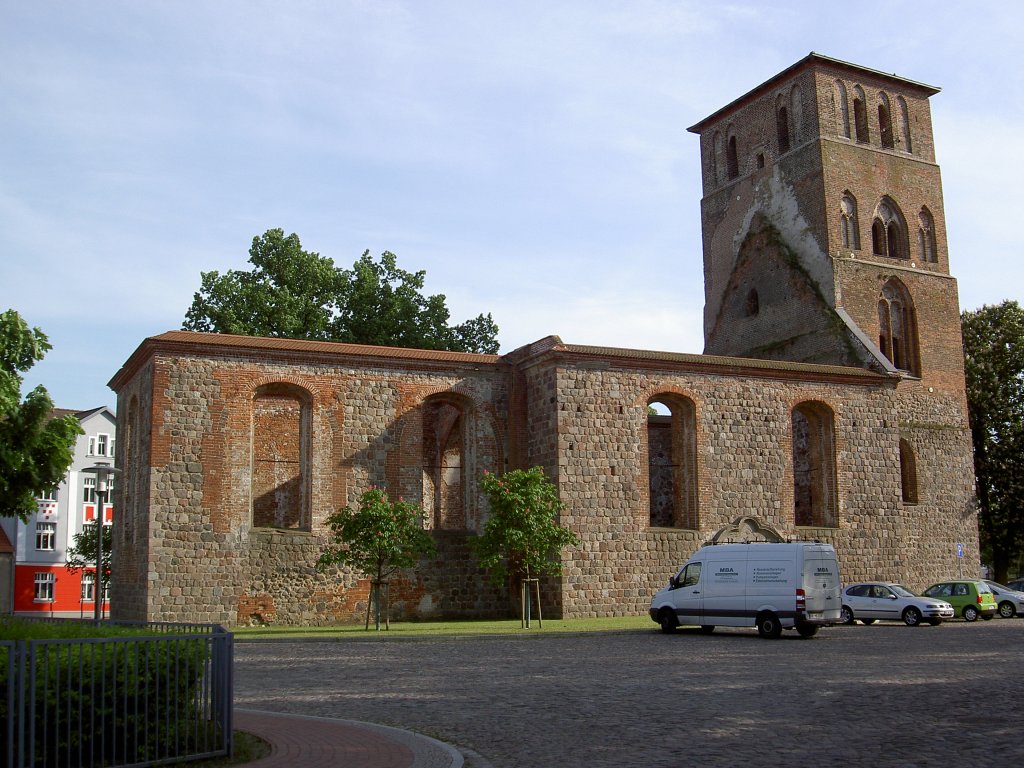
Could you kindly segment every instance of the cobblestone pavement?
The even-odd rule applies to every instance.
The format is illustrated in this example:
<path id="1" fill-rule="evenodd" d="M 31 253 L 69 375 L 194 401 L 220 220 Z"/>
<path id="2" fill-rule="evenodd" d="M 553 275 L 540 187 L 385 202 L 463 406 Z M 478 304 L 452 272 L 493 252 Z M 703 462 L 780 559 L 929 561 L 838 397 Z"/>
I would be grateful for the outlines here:
<path id="1" fill-rule="evenodd" d="M 897 766 L 1003 766 L 1024 764 L 1024 726 L 1021 721 L 1024 618 L 909 628 L 900 624 L 828 628 L 809 641 L 788 632 L 777 641 L 760 639 L 753 630 L 718 630 L 710 636 L 687 630 L 664 636 L 655 630 L 567 635 L 536 633 L 523 636 L 416 639 L 386 637 L 326 642 L 236 642 L 236 707 L 360 720 L 414 730 L 465 750 L 466 764 L 502 768 L 619 768 L 631 766 L 730 766 L 742 763 Z"/>

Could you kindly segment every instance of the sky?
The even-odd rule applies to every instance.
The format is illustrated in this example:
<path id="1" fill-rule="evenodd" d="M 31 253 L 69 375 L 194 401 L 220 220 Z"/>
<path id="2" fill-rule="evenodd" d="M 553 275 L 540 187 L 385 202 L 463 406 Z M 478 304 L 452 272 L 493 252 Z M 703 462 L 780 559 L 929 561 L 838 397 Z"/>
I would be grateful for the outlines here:
<path id="1" fill-rule="evenodd" d="M 304 247 L 349 268 L 364 251 L 397 253 L 400 268 L 426 271 L 426 294 L 445 294 L 454 324 L 490 311 L 499 327 L 502 353 L 555 333 L 567 343 L 701 353 L 703 300 L 698 137 L 687 128 L 813 51 L 942 88 L 931 100 L 937 159 L 942 172 L 951 272 L 957 277 L 963 310 L 1023 297 L 1020 216 L 1010 182 L 1024 178 L 1024 4 L 937 2 L 699 2 L 687 0 L 510 0 L 66 1 L 0 0 L 0 312 L 10 307 L 47 334 L 54 349 L 25 376 L 24 391 L 42 383 L 60 408 L 86 409 L 116 403 L 107 383 L 144 339 L 180 327 L 205 271 L 245 270 L 252 238 L 274 227 L 298 234 Z"/>

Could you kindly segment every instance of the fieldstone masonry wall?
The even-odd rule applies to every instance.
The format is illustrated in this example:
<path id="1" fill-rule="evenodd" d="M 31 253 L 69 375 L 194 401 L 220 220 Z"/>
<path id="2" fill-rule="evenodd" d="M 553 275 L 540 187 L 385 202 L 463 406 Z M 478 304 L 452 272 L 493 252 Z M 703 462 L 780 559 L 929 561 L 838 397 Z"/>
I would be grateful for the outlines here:
<path id="1" fill-rule="evenodd" d="M 956 287 L 948 272 L 949 259 L 927 99 L 936 89 L 813 54 L 690 129 L 702 136 L 707 356 L 576 346 L 551 336 L 501 357 L 177 332 L 146 339 L 114 378 L 122 440 L 113 603 L 117 618 L 253 623 L 312 624 L 364 620 L 370 584 L 347 570 L 317 571 L 316 561 L 327 542 L 326 518 L 376 485 L 423 507 L 439 553 L 390 584 L 394 618 L 514 616 L 515 585 L 495 589 L 471 554 L 469 539 L 485 525 L 488 509 L 477 484 L 481 473 L 540 465 L 556 484 L 565 507 L 562 522 L 581 536 L 581 546 L 563 552 L 564 575 L 543 583 L 545 616 L 634 615 L 646 611 L 652 593 L 705 541 L 759 538 L 818 539 L 836 546 L 844 580 L 891 579 L 917 589 L 960 570 L 977 572 L 978 544 Z M 907 246 L 897 254 L 872 253 L 872 208 L 882 196 L 906 209 L 891 237 Z M 914 338 L 901 340 L 913 359 L 889 360 L 882 300 L 893 284 L 906 305 L 899 311 Z M 933 259 L 915 258 L 911 225 L 922 207 L 934 216 Z M 887 103 L 893 112 L 893 132 L 861 140 L 852 111 L 881 122 Z M 807 415 L 807 438 L 794 440 L 794 412 Z M 846 194 L 862 205 L 855 223 L 840 202 Z M 797 494 L 814 527 L 796 525 Z M 664 403 L 672 413 L 648 419 L 648 404 Z"/>

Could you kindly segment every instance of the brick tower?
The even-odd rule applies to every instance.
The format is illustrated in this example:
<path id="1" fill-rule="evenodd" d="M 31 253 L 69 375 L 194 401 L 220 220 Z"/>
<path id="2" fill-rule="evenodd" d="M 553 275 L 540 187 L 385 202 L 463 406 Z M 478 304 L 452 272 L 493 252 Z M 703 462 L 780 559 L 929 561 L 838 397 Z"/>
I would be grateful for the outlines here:
<path id="1" fill-rule="evenodd" d="M 973 485 L 956 280 L 950 276 L 940 171 L 936 162 L 929 101 L 938 88 L 813 53 L 688 129 L 700 135 L 703 186 L 702 213 L 705 290 L 705 354 L 862 367 L 886 374 L 898 382 L 889 424 L 899 432 L 898 454 L 902 479 L 903 547 L 925 540 L 927 525 L 949 526 L 930 515 L 941 498 L 971 499 Z M 969 503 L 955 513 L 963 521 L 973 514 Z"/>

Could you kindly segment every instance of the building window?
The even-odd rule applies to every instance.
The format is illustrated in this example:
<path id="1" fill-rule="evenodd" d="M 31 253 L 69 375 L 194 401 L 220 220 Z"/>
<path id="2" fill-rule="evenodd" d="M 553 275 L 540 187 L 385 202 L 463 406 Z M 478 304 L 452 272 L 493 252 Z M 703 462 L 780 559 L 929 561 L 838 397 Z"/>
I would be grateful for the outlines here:
<path id="1" fill-rule="evenodd" d="M 792 457 L 794 500 L 794 520 L 796 526 L 837 527 L 837 505 L 834 418 L 832 410 L 824 403 L 804 402 L 792 410 Z"/>
<path id="2" fill-rule="evenodd" d="M 859 250 L 860 246 L 859 235 L 859 227 L 857 217 L 857 203 L 852 194 L 846 192 L 841 200 L 841 209 L 840 213 L 841 223 L 841 238 L 842 246 L 850 250 Z"/>
<path id="3" fill-rule="evenodd" d="M 906 101 L 902 96 L 898 96 L 897 100 L 899 123 L 900 131 L 903 143 L 902 150 L 911 154 L 913 150 L 911 136 L 908 106 Z"/>
<path id="4" fill-rule="evenodd" d="M 710 155 L 710 175 L 716 185 L 722 181 L 719 170 L 720 166 L 721 146 L 721 134 L 717 131 L 713 134 L 712 141 L 712 145 Z"/>
<path id="5" fill-rule="evenodd" d="M 868 119 L 867 115 L 866 100 L 863 90 L 858 85 L 854 90 L 853 106 L 854 108 L 854 124 L 856 141 L 860 143 L 869 143 L 869 138 Z"/>
<path id="6" fill-rule="evenodd" d="M 905 286 L 897 278 L 892 278 L 883 287 L 878 302 L 879 330 L 879 347 L 884 356 L 898 369 L 916 375 L 920 373 L 917 352 L 915 313 L 910 295 Z"/>
<path id="7" fill-rule="evenodd" d="M 737 144 L 736 137 L 732 135 L 727 142 L 727 171 L 728 179 L 736 179 L 739 175 L 739 170 Z"/>
<path id="8" fill-rule="evenodd" d="M 759 314 L 760 308 L 759 294 L 756 289 L 752 288 L 747 295 L 744 306 L 744 312 L 746 317 L 755 317 Z"/>
<path id="9" fill-rule="evenodd" d="M 789 126 L 788 111 L 785 106 L 779 106 L 776 112 L 776 124 L 779 149 L 779 155 L 789 151 L 790 147 L 790 133 Z"/>
<path id="10" fill-rule="evenodd" d="M 902 501 L 906 504 L 918 504 L 918 481 L 915 455 L 908 441 L 901 438 L 899 442 L 899 450 L 901 477 L 901 493 Z"/>
<path id="11" fill-rule="evenodd" d="M 86 503 L 96 503 L 97 499 L 96 492 L 96 476 L 87 476 L 83 478 L 83 490 L 82 501 Z"/>
<path id="12" fill-rule="evenodd" d="M 881 102 L 878 107 L 878 115 L 880 142 L 883 148 L 891 149 L 894 148 L 894 139 L 891 110 L 888 96 L 884 93 L 880 93 L 880 100 Z"/>
<path id="13" fill-rule="evenodd" d="M 647 436 L 649 482 L 649 524 L 653 527 L 669 527 L 687 529 L 699 529 L 697 476 L 696 423 L 696 409 L 693 401 L 684 396 L 667 393 L 653 397 L 648 403 Z"/>
<path id="14" fill-rule="evenodd" d="M 85 602 L 94 602 L 95 573 L 91 572 L 83 572 L 81 586 L 81 600 Z"/>
<path id="15" fill-rule="evenodd" d="M 252 522 L 253 527 L 293 530 L 310 530 L 309 497 L 309 464 L 311 424 L 311 402 L 309 392 L 284 383 L 263 386 L 256 391 L 253 401 L 251 436 L 251 488 Z"/>
<path id="16" fill-rule="evenodd" d="M 835 91 L 834 98 L 837 103 L 836 114 L 838 135 L 848 139 L 851 137 L 847 91 L 845 84 L 841 81 L 837 80 L 835 83 Z"/>
<path id="17" fill-rule="evenodd" d="M 879 204 L 872 225 L 872 248 L 875 255 L 904 259 L 908 258 L 906 243 L 906 226 L 902 215 L 898 208 L 890 198 L 886 197 Z"/>
<path id="18" fill-rule="evenodd" d="M 46 522 L 36 522 L 36 528 L 35 549 L 41 551 L 52 551 L 55 549 L 56 529 L 56 523 Z"/>
<path id="19" fill-rule="evenodd" d="M 100 456 L 107 456 L 107 448 L 109 435 L 105 434 L 98 434 L 96 437 L 96 451 L 95 455 Z"/>
<path id="20" fill-rule="evenodd" d="M 35 602 L 54 602 L 54 596 L 55 574 L 47 572 L 36 572 L 34 579 L 34 598 Z"/>
<path id="21" fill-rule="evenodd" d="M 930 212 L 926 207 L 922 207 L 919 216 L 919 247 L 922 262 L 927 263 L 935 263 L 937 260 L 937 254 L 934 221 Z"/>

